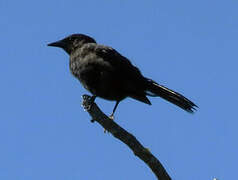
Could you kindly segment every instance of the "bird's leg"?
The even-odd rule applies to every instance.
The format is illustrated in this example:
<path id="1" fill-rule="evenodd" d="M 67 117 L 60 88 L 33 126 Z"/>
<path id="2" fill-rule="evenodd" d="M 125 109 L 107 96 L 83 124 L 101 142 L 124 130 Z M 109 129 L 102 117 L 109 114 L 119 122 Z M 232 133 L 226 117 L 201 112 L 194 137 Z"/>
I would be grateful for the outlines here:
<path id="1" fill-rule="evenodd" d="M 118 105 L 120 101 L 117 101 L 113 109 L 113 111 L 111 115 L 110 114 L 109 119 L 114 120 L 114 114 Z M 104 133 L 108 132 L 105 128 L 104 130 Z"/>
<path id="2" fill-rule="evenodd" d="M 116 101 L 116 103 L 113 109 L 113 111 L 111 115 L 108 117 L 113 120 L 114 120 L 114 114 L 120 101 Z"/>
<path id="3" fill-rule="evenodd" d="M 90 98 L 91 104 L 93 104 L 97 96 L 95 95 L 94 95 Z"/>

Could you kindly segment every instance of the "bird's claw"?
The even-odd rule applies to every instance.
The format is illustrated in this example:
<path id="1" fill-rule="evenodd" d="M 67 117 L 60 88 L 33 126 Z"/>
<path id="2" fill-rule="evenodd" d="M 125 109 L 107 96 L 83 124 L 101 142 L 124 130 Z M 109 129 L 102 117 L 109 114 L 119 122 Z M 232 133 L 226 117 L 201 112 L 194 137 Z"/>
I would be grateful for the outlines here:
<path id="1" fill-rule="evenodd" d="M 112 114 L 109 116 L 108 117 L 109 119 L 113 121 L 114 119 L 114 115 Z M 109 133 L 109 131 L 105 129 L 104 128 L 104 133 Z"/>
<path id="2" fill-rule="evenodd" d="M 88 102 L 86 105 L 86 103 L 82 105 L 84 109 L 84 111 L 89 111 L 91 108 L 92 104 L 88 104 Z"/>
<path id="3" fill-rule="evenodd" d="M 114 120 L 114 115 L 112 113 L 108 118 L 112 120 Z"/>
<path id="4" fill-rule="evenodd" d="M 83 98 L 83 102 L 82 105 L 85 111 L 89 111 L 90 110 L 92 105 L 93 105 L 95 98 L 95 96 L 92 96 L 92 97 L 88 95 L 83 95 L 82 98 Z"/>

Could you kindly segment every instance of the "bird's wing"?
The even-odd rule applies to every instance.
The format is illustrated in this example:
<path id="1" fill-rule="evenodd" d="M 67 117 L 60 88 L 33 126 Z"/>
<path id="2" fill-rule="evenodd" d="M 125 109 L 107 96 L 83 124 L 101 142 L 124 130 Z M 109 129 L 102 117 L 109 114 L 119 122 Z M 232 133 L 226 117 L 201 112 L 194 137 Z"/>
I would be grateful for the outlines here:
<path id="1" fill-rule="evenodd" d="M 126 72 L 131 76 L 143 77 L 141 74 L 140 70 L 131 63 L 127 58 L 123 56 L 118 52 L 114 49 L 110 47 L 101 45 L 98 45 L 95 50 L 97 55 L 98 56 L 102 58 L 103 60 L 108 62 L 112 66 L 116 68 L 121 73 Z"/>
<path id="2" fill-rule="evenodd" d="M 122 86 L 124 89 L 128 94 L 127 95 L 133 98 L 148 104 L 151 104 L 147 97 L 146 96 L 145 89 L 146 81 L 147 81 L 143 76 L 138 68 L 133 65 L 132 64 L 127 58 L 123 56 L 114 49 L 110 47 L 99 45 L 98 45 L 96 49 L 96 53 L 103 61 L 107 61 L 112 67 L 113 68 L 116 75 L 121 82 Z"/>

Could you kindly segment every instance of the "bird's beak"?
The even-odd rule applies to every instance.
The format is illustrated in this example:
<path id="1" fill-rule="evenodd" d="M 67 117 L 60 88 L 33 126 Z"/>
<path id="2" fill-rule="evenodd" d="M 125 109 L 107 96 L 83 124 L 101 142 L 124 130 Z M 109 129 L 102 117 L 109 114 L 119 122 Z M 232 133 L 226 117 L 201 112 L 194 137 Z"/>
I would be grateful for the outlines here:
<path id="1" fill-rule="evenodd" d="M 58 47 L 63 48 L 64 48 L 66 44 L 61 40 L 60 41 L 52 42 L 54 43 L 49 43 L 48 46 Z"/>

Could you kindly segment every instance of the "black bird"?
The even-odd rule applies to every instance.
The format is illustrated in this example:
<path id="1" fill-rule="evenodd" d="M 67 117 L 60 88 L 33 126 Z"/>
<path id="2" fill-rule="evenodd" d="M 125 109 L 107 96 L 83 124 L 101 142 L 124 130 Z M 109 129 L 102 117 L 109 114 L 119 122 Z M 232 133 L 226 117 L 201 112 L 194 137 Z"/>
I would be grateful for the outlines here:
<path id="1" fill-rule="evenodd" d="M 191 101 L 180 94 L 161 85 L 150 79 L 143 76 L 138 68 L 133 65 L 129 60 L 114 49 L 108 46 L 97 44 L 93 38 L 83 34 L 73 34 L 59 41 L 47 45 L 63 48 L 70 56 L 70 68 L 71 72 L 82 84 L 85 88 L 93 94 L 94 100 L 97 96 L 106 99 L 116 101 L 111 117 L 112 117 L 120 101 L 128 97 L 132 98 L 150 105 L 152 104 L 147 97 L 148 96 L 154 97 L 158 96 L 178 106 L 186 111 L 191 113 L 194 112 L 196 105 Z"/>

